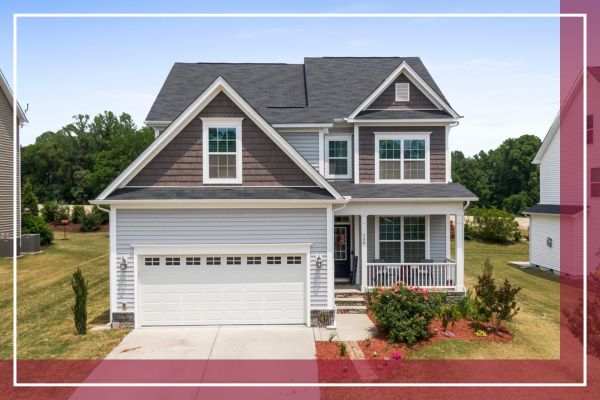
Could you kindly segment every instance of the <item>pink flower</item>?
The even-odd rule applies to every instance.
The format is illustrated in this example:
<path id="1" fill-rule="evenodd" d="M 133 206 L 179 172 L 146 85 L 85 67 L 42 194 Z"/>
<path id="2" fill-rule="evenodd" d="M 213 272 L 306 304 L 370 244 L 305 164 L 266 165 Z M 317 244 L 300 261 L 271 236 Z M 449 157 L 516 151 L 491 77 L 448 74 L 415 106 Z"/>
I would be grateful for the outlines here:
<path id="1" fill-rule="evenodd" d="M 391 358 L 395 360 L 399 360 L 402 359 L 402 355 L 398 353 L 392 353 L 390 356 Z"/>

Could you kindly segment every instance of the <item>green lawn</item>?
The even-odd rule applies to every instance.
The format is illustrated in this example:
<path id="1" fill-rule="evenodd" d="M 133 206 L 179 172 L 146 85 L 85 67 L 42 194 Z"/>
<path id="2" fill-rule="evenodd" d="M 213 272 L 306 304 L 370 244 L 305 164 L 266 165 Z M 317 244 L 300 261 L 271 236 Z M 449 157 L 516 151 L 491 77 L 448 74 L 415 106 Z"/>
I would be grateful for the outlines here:
<path id="1" fill-rule="evenodd" d="M 70 308 L 73 303 L 73 293 L 70 283 L 71 273 L 79 266 L 88 282 L 88 321 L 90 325 L 99 325 L 108 323 L 109 285 L 108 260 L 108 233 L 69 233 L 69 240 L 61 240 L 62 234 L 57 232 L 54 244 L 44 248 L 41 254 L 24 256 L 18 259 L 18 341 L 18 359 L 92 359 L 103 358 L 124 336 L 128 331 L 124 329 L 89 332 L 86 336 L 75 335 L 72 313 Z M 1 259 L 0 264 L 0 359 L 10 358 L 12 354 L 12 260 Z"/>
<path id="2" fill-rule="evenodd" d="M 509 343 L 496 343 L 474 342 L 461 340 L 445 341 L 417 350 L 409 358 L 419 359 L 559 359 L 560 331 L 560 318 L 559 305 L 560 297 L 558 277 L 538 270 L 524 270 L 509 266 L 508 261 L 528 261 L 528 243 L 513 244 L 502 246 L 474 241 L 465 241 L 465 274 L 466 286 L 472 288 L 476 282 L 476 278 L 480 273 L 484 260 L 489 257 L 494 265 L 494 275 L 497 281 L 503 281 L 506 277 L 511 283 L 523 287 L 518 296 L 518 301 L 521 311 L 509 325 L 514 332 L 514 340 Z"/>

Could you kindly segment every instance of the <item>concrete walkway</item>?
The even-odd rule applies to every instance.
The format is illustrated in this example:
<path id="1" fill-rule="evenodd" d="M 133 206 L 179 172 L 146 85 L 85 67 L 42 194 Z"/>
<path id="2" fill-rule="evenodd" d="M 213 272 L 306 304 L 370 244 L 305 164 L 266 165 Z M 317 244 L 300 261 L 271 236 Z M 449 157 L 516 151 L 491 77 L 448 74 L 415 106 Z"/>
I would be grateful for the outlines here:
<path id="1" fill-rule="evenodd" d="M 317 327 L 313 328 L 315 341 L 325 341 L 330 340 L 330 336 L 335 335 L 332 340 L 339 341 L 354 341 L 367 339 L 367 338 L 376 334 L 376 328 L 369 318 L 366 314 L 336 314 L 336 328 L 334 329 L 321 328 Z"/>
<path id="2" fill-rule="evenodd" d="M 304 326 L 205 326 L 203 327 L 163 327 L 143 328 L 134 330 L 124 338 L 120 344 L 108 355 L 106 359 L 137 360 L 161 359 L 182 360 L 223 360 L 227 359 L 244 360 L 265 360 L 274 359 L 305 360 L 315 359 L 315 347 L 312 329 Z"/>

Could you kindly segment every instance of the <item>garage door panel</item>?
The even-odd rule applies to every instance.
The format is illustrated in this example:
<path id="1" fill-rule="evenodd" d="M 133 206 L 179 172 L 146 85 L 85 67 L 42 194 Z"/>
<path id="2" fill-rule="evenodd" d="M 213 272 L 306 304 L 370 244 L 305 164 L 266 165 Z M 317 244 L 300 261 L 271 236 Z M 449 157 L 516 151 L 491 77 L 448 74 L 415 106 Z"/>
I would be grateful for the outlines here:
<path id="1" fill-rule="evenodd" d="M 306 263 L 286 265 L 282 255 L 283 265 L 222 265 L 210 266 L 205 264 L 206 257 L 203 256 L 203 265 L 189 266 L 184 265 L 176 266 L 159 265 L 147 266 L 141 263 L 140 277 L 141 325 L 199 325 L 222 324 L 280 324 L 305 322 L 305 295 Z M 181 263 L 185 264 L 185 256 L 169 256 L 170 257 L 181 257 Z M 221 256 L 221 262 L 225 264 L 227 256 Z"/>

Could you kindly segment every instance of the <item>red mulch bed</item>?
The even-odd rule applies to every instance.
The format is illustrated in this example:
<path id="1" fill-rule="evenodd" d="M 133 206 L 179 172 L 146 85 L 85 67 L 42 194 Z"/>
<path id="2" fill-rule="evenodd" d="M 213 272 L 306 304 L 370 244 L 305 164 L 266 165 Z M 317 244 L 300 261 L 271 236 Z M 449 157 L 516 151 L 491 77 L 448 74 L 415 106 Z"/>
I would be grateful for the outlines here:
<path id="1" fill-rule="evenodd" d="M 349 348 L 346 349 L 346 355 L 343 357 L 340 356 L 340 351 L 338 346 L 338 342 L 332 341 L 317 341 L 315 342 L 317 358 L 319 360 L 342 360 L 349 359 Z"/>
<path id="2" fill-rule="evenodd" d="M 447 336 L 443 332 L 441 320 L 435 319 L 431 324 L 429 329 L 431 336 L 429 340 L 421 342 L 413 347 L 412 350 L 419 349 L 435 343 L 447 340 L 463 340 L 501 342 L 507 342 L 513 339 L 512 333 L 506 326 L 502 325 L 502 331 L 498 333 L 488 332 L 487 336 L 480 337 L 475 335 L 475 331 L 471 326 L 471 321 L 465 320 L 458 320 L 454 326 L 447 329 L 454 334 L 454 337 Z M 405 344 L 388 344 L 385 334 L 379 334 L 371 339 L 357 342 L 364 354 L 366 359 L 382 359 L 386 357 L 392 359 L 391 355 L 395 353 L 400 355 L 404 359 L 410 350 Z M 368 310 L 368 315 L 375 325 L 377 325 L 376 321 L 370 310 Z"/>
<path id="3" fill-rule="evenodd" d="M 67 233 L 68 232 L 81 232 L 81 224 L 76 224 L 72 223 L 66 226 Z M 65 226 L 51 224 L 49 223 L 48 225 L 53 231 L 58 232 L 64 232 L 64 230 Z M 108 232 L 109 230 L 109 225 L 107 224 L 103 224 L 97 232 Z"/>

